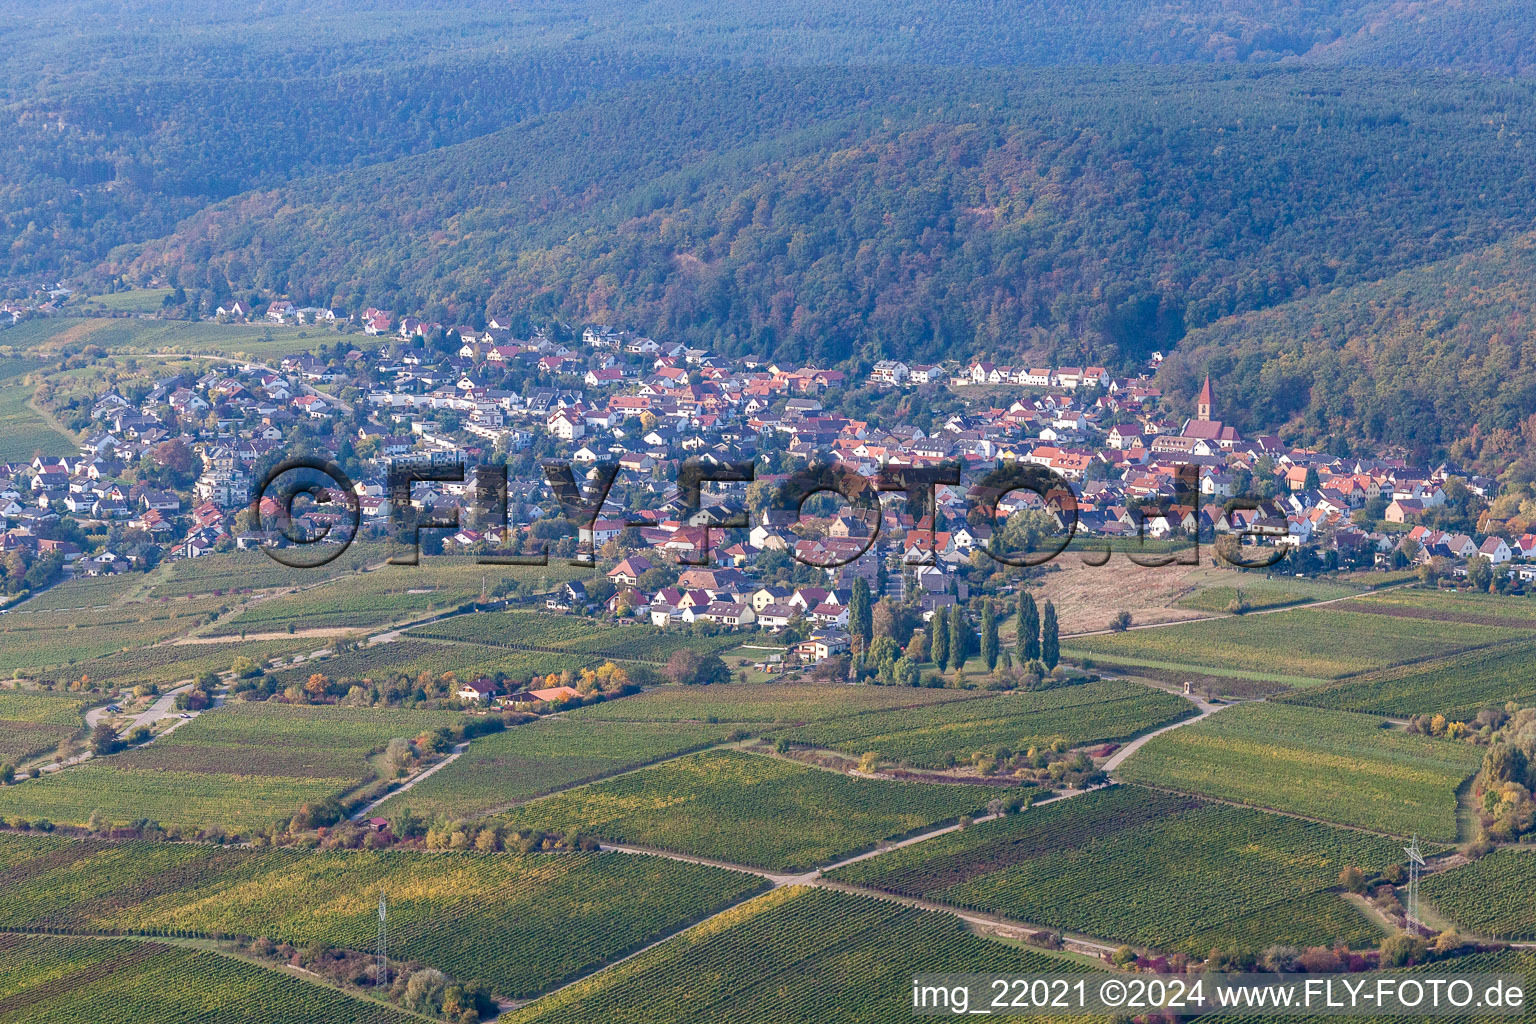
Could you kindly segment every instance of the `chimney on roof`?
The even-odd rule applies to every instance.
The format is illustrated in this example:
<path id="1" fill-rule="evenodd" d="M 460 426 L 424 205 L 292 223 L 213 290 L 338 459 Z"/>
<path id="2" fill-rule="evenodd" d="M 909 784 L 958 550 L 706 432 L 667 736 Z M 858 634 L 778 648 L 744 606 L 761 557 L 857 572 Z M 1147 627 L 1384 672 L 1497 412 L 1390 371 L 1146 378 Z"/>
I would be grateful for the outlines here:
<path id="1" fill-rule="evenodd" d="M 1214 400 L 1210 378 L 1207 374 L 1201 391 L 1197 399 L 1197 411 L 1196 420 L 1203 422 L 1208 422 L 1212 420 Z"/>

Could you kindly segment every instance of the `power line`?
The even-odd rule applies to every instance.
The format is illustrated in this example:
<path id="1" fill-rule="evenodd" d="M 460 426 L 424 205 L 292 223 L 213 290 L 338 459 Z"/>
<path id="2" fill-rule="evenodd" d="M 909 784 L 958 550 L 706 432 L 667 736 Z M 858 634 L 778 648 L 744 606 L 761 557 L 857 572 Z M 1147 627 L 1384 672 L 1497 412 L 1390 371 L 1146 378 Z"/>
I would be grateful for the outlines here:
<path id="1" fill-rule="evenodd" d="M 1409 858 L 1409 874 L 1407 920 L 1411 927 L 1416 930 L 1421 924 L 1419 913 L 1419 881 L 1422 867 L 1425 863 L 1415 833 L 1409 846 L 1404 848 Z"/>
<path id="2" fill-rule="evenodd" d="M 376 989 L 382 989 L 385 985 L 388 973 L 387 960 L 387 950 L 386 895 L 381 892 L 379 900 L 378 913 L 378 933 L 376 947 Z"/>

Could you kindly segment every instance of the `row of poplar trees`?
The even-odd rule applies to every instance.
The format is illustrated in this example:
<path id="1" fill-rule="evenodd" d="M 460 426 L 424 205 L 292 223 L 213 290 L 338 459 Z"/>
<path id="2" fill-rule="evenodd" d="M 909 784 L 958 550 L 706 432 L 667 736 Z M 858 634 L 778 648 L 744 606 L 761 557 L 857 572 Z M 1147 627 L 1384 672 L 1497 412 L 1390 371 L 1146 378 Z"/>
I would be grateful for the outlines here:
<path id="1" fill-rule="evenodd" d="M 997 622 L 993 603 L 989 600 L 982 603 L 982 617 L 978 651 L 976 631 L 972 628 L 968 613 L 958 605 L 936 610 L 928 625 L 928 648 L 932 662 L 943 672 L 952 666 L 959 671 L 972 654 L 979 654 L 990 672 L 996 668 L 1000 651 Z M 1040 660 L 1051 670 L 1059 663 L 1059 632 L 1056 612 L 1052 601 L 1044 601 L 1043 614 L 1030 594 L 1021 594 L 1017 622 L 1017 648 L 1022 661 Z M 849 631 L 860 651 L 868 649 L 872 632 L 871 593 L 865 580 L 857 579 L 854 584 L 850 606 Z"/>

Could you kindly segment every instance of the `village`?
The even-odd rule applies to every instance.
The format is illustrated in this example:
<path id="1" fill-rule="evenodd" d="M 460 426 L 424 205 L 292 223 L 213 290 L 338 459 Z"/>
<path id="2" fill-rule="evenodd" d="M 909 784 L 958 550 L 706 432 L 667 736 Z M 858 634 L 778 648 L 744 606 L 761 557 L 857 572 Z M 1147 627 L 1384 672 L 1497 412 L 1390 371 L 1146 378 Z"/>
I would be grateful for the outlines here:
<path id="1" fill-rule="evenodd" d="M 298 526 L 346 542 L 343 506 L 355 506 L 364 536 L 383 536 L 390 526 L 389 466 L 470 467 L 457 481 L 416 483 L 410 499 L 418 515 L 456 526 L 422 533 L 430 553 L 536 552 L 595 560 L 606 584 L 568 583 L 542 601 L 551 612 L 599 612 L 667 627 L 703 622 L 728 629 L 792 630 L 814 661 L 845 647 L 849 589 L 856 578 L 929 614 L 989 585 L 1006 518 L 1027 510 L 1038 530 L 1022 543 L 1035 550 L 1064 540 L 1187 558 L 1197 544 L 1263 553 L 1279 573 L 1418 566 L 1425 577 L 1468 577 L 1481 588 L 1517 589 L 1536 577 L 1536 535 L 1476 534 L 1478 520 L 1497 484 L 1449 465 L 1415 466 L 1394 455 L 1347 459 L 1240 432 L 1220 418 L 1220 382 L 1206 379 L 1190 416 L 1171 409 L 1154 378 L 1160 356 L 1135 376 L 1115 377 L 1098 366 L 1016 367 L 983 362 L 932 366 L 882 359 L 860 373 L 751 358 L 732 359 L 596 324 L 563 342 L 542 330 L 518 338 L 511 317 L 488 315 L 485 328 L 431 323 L 370 308 L 355 318 L 278 301 L 259 314 L 268 322 L 338 325 L 334 342 L 268 363 L 215 359 L 201 375 L 181 374 L 95 396 L 79 453 L 0 466 L 0 506 L 12 593 L 70 575 L 114 574 L 217 551 L 285 543 L 273 520 L 290 511 L 268 494 L 251 510 L 252 490 L 275 463 L 294 454 L 330 460 L 345 470 L 356 494 L 297 510 Z M 883 495 L 878 515 L 820 494 L 797 510 L 772 507 L 773 486 L 812 462 L 833 462 L 870 477 L 883 470 L 959 464 L 962 483 L 936 487 L 931 509 L 915 509 L 898 494 Z M 589 521 L 571 523 L 539 467 L 556 461 L 595 481 L 599 464 L 617 465 L 615 484 Z M 1042 466 L 1068 485 L 1048 502 L 1022 489 L 1001 497 L 992 522 L 976 512 L 975 480 L 1010 464 Z M 688 458 L 714 465 L 754 464 L 755 481 L 709 485 L 696 512 L 676 490 L 677 469 Z M 512 481 L 498 519 L 475 507 L 477 470 L 506 463 Z M 257 317 L 238 301 L 216 311 L 220 321 Z"/>

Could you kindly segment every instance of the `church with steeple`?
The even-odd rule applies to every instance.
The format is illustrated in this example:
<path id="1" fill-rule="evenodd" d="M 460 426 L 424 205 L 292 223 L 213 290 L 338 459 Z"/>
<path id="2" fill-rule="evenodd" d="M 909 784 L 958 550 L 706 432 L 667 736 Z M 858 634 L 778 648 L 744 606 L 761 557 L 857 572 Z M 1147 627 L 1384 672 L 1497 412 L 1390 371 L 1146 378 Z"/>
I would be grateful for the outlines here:
<path id="1" fill-rule="evenodd" d="M 1210 378 L 1208 373 L 1196 401 L 1196 416 L 1185 423 L 1182 433 L 1183 437 L 1207 442 L 1223 449 L 1230 449 L 1240 442 L 1241 438 L 1236 429 L 1215 418 L 1215 398 Z"/>

